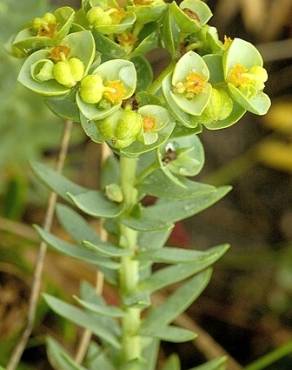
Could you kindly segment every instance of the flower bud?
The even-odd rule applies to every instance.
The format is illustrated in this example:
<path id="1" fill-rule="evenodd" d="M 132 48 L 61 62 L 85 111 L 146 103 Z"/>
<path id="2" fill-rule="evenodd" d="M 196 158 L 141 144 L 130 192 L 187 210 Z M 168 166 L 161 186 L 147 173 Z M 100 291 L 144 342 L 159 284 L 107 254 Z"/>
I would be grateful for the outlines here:
<path id="1" fill-rule="evenodd" d="M 56 18 L 54 14 L 47 12 L 49 13 L 46 13 L 43 17 L 43 21 L 49 24 L 53 24 L 57 23 L 57 22 Z"/>
<path id="2" fill-rule="evenodd" d="M 142 126 L 142 119 L 141 115 L 129 109 L 126 109 L 123 113 L 119 121 L 115 131 L 115 135 L 117 139 L 122 139 L 120 140 L 126 139 L 130 137 L 135 137 L 141 132 Z"/>
<path id="3" fill-rule="evenodd" d="M 32 28 L 36 31 L 38 31 L 41 27 L 43 24 L 43 19 L 39 17 L 38 17 L 34 18 L 34 19 L 32 23 Z"/>
<path id="4" fill-rule="evenodd" d="M 121 187 L 117 184 L 113 183 L 114 184 L 107 185 L 105 189 L 106 196 L 111 200 L 115 202 L 120 203 L 123 201 L 123 195 Z"/>
<path id="5" fill-rule="evenodd" d="M 83 78 L 85 69 L 84 64 L 80 59 L 76 58 L 72 58 L 68 61 L 71 71 L 71 73 L 75 81 L 78 82 Z"/>
<path id="6" fill-rule="evenodd" d="M 53 74 L 56 81 L 60 84 L 66 87 L 70 88 L 76 85 L 76 81 L 74 79 L 72 75 L 70 66 L 68 62 L 66 61 L 61 61 L 57 63 L 56 63 L 53 70 Z"/>
<path id="7" fill-rule="evenodd" d="M 102 136 L 107 140 L 111 140 L 113 146 L 119 149 L 127 147 L 135 141 L 142 128 L 142 119 L 141 115 L 128 109 L 124 110 L 126 111 L 120 110 L 116 112 L 99 123 L 98 129 Z"/>
<path id="8" fill-rule="evenodd" d="M 103 25 L 110 25 L 112 24 L 112 20 L 111 16 L 100 7 L 94 7 L 88 11 L 87 15 L 87 19 L 90 25 L 96 26 Z"/>
<path id="9" fill-rule="evenodd" d="M 213 88 L 210 100 L 205 110 L 202 115 L 202 121 L 208 123 L 223 120 L 227 118 L 231 114 L 233 107 L 233 102 L 232 100 L 225 90 L 221 89 L 217 89 Z"/>
<path id="10" fill-rule="evenodd" d="M 91 104 L 95 104 L 99 103 L 102 98 L 103 90 L 103 82 L 101 76 L 97 75 L 89 75 L 82 79 L 80 89 L 80 95 L 82 100 L 86 103 Z"/>

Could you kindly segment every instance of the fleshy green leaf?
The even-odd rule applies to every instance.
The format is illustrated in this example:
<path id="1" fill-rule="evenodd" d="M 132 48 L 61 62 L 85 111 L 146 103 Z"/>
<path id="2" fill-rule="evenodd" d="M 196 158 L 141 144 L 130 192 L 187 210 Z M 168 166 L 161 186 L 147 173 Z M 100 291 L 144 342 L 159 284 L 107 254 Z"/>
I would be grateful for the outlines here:
<path id="1" fill-rule="evenodd" d="M 156 30 L 155 31 L 146 36 L 131 53 L 130 56 L 132 58 L 140 55 L 143 56 L 147 53 L 152 50 L 158 46 L 158 34 Z"/>
<path id="2" fill-rule="evenodd" d="M 184 176 L 194 176 L 198 174 L 201 170 L 204 164 L 205 155 L 204 154 L 204 150 L 200 140 L 197 135 L 189 135 L 187 136 L 182 136 L 169 140 L 166 145 L 159 148 L 158 152 L 158 157 L 161 169 L 171 180 L 175 180 L 173 175 Z M 179 180 L 180 185 L 184 184 Z M 170 159 L 167 158 L 170 154 Z"/>
<path id="3" fill-rule="evenodd" d="M 98 302 L 93 303 L 80 299 L 79 298 L 75 296 L 75 300 L 84 308 L 98 315 L 108 316 L 111 317 L 115 318 L 119 318 L 124 316 L 124 311 L 118 307 L 101 304 L 97 303 Z"/>
<path id="4" fill-rule="evenodd" d="M 89 348 L 85 362 L 86 366 L 88 370 L 94 370 L 98 369 L 107 370 L 115 370 L 114 365 L 111 363 L 105 350 L 99 347 L 96 343 L 92 342 L 89 347 Z"/>
<path id="5" fill-rule="evenodd" d="M 101 189 L 105 189 L 106 186 L 114 183 L 118 184 L 119 182 L 119 170 L 120 172 L 119 166 L 119 162 L 115 156 L 114 155 L 110 155 L 105 161 L 102 166 L 101 177 Z"/>
<path id="6" fill-rule="evenodd" d="M 136 15 L 137 20 L 140 24 L 144 24 L 155 21 L 162 16 L 163 12 L 166 10 L 167 6 L 164 2 L 160 1 L 162 2 L 152 5 L 144 5 L 128 6 L 128 10 L 133 11 Z"/>
<path id="7" fill-rule="evenodd" d="M 62 45 L 68 46 L 70 50 L 69 56 L 78 58 L 84 63 L 85 69 L 85 76 L 90 68 L 94 60 L 96 51 L 94 39 L 90 31 L 82 31 L 80 32 L 76 32 L 72 33 L 65 37 L 62 41 Z"/>
<path id="8" fill-rule="evenodd" d="M 160 200 L 153 206 L 142 209 L 140 215 L 136 215 L 136 217 L 125 218 L 122 222 L 127 226 L 136 230 L 142 231 L 157 230 L 164 228 L 176 222 L 194 215 L 209 207 L 221 199 L 229 192 L 231 188 L 226 186 L 227 187 L 221 187 L 193 198 L 180 200 L 175 200 L 171 202 L 168 199 L 164 200 Z"/>
<path id="9" fill-rule="evenodd" d="M 47 350 L 48 358 L 51 364 L 55 370 L 86 370 L 86 368 L 82 366 L 77 364 L 70 356 L 61 346 L 61 345 L 52 338 L 48 337 L 50 338 L 47 338 Z"/>
<path id="10" fill-rule="evenodd" d="M 126 53 L 124 49 L 119 45 L 110 39 L 106 36 L 96 31 L 93 31 L 93 35 L 95 40 L 96 45 L 96 49 L 104 55 L 114 59 L 118 58 L 122 58 L 126 56 Z"/>
<path id="11" fill-rule="evenodd" d="M 153 77 L 153 73 L 152 68 L 150 64 L 145 57 L 141 56 L 136 56 L 131 59 L 131 60 L 134 64 L 137 72 L 137 85 L 136 92 L 147 90 L 147 89 L 150 85 L 152 83 Z"/>
<path id="12" fill-rule="evenodd" d="M 169 179 L 162 170 L 157 170 L 145 179 L 138 188 L 140 193 L 155 196 L 159 198 L 174 199 L 182 199 L 191 198 L 198 195 L 215 189 L 213 186 L 197 182 L 192 181 L 184 178 L 180 179 L 180 180 L 184 187 L 182 187 L 174 183 L 169 181 Z"/>
<path id="13" fill-rule="evenodd" d="M 140 232 L 138 236 L 138 244 L 141 249 L 148 250 L 159 249 L 163 247 L 170 235 L 172 231 L 172 227 L 163 230 L 157 231 Z"/>
<path id="14" fill-rule="evenodd" d="M 66 200 L 69 200 L 67 193 L 68 191 L 72 194 L 81 194 L 89 190 L 72 182 L 56 172 L 50 168 L 40 163 L 36 162 L 31 162 L 31 167 L 34 172 L 41 181 L 51 189 L 56 192 L 59 196 Z"/>
<path id="15" fill-rule="evenodd" d="M 157 263 L 170 263 L 168 264 L 177 263 L 186 263 L 196 261 L 203 259 L 212 254 L 212 249 L 205 251 L 192 250 L 181 248 L 166 247 L 154 251 L 152 250 L 144 252 L 143 250 L 137 254 L 136 259 L 143 261 L 149 261 Z M 218 247 L 214 247 L 216 251 Z M 229 245 L 223 245 L 227 247 Z"/>
<path id="16" fill-rule="evenodd" d="M 157 307 L 153 307 L 147 315 L 142 324 L 142 328 L 149 328 L 153 329 L 168 325 L 177 317 L 182 313 L 195 301 L 205 288 L 209 282 L 211 277 L 211 270 L 209 269 L 195 276 L 185 283 L 180 287 L 161 304 Z"/>
<path id="17" fill-rule="evenodd" d="M 66 255 L 80 260 L 94 265 L 99 266 L 105 267 L 111 269 L 118 269 L 121 265 L 117 262 L 112 261 L 108 258 L 103 258 L 95 253 L 77 245 L 72 244 L 61 239 L 48 232 L 37 226 L 34 226 L 42 239 L 49 245 L 56 250 Z"/>
<path id="18" fill-rule="evenodd" d="M 101 241 L 100 237 L 97 234 L 93 228 L 91 228 L 84 218 L 71 208 L 64 205 L 58 204 L 57 207 L 57 214 L 58 220 L 63 227 L 73 239 L 79 243 L 85 240 L 87 240 L 93 243 L 104 243 L 105 246 L 107 243 Z"/>
<path id="19" fill-rule="evenodd" d="M 185 0 L 180 3 L 179 7 L 175 2 L 170 3 L 170 7 L 172 12 L 182 32 L 188 33 L 192 33 L 200 31 L 202 25 L 206 24 L 212 16 L 212 13 L 207 4 L 202 1 L 198 0 Z M 186 10 L 190 10 L 194 17 L 188 15 Z"/>
<path id="20" fill-rule="evenodd" d="M 213 264 L 224 255 L 229 247 L 225 245 L 223 245 L 213 249 L 210 253 L 205 255 L 205 257 L 193 262 L 187 263 L 180 263 L 163 268 L 159 270 L 154 273 L 148 278 L 142 281 L 139 285 L 139 289 L 141 292 L 144 291 L 153 292 L 161 289 L 167 286 L 178 282 L 186 279 L 202 271 L 207 268 Z"/>
<path id="21" fill-rule="evenodd" d="M 83 241 L 83 245 L 88 249 L 94 252 L 94 251 L 102 256 L 117 257 L 128 256 L 132 254 L 132 251 L 119 247 L 117 247 L 109 243 L 103 243 L 101 242 L 97 244 L 92 242 L 88 241 L 86 239 Z"/>
<path id="22" fill-rule="evenodd" d="M 100 306 L 107 306 L 107 304 L 101 295 L 97 294 L 96 289 L 96 287 L 88 283 L 88 282 L 83 281 L 81 282 L 80 291 L 80 299 L 87 302 L 95 305 L 96 304 Z M 113 318 L 109 316 L 99 315 L 100 316 L 94 315 L 96 317 L 106 326 L 108 327 L 110 332 L 114 333 L 116 336 L 120 336 L 121 332 L 120 326 L 118 321 Z M 91 311 L 86 310 L 88 313 L 93 314 L 89 312 Z"/>
<path id="23" fill-rule="evenodd" d="M 81 125 L 86 135 L 94 142 L 99 144 L 104 142 L 104 140 L 99 131 L 97 127 L 97 123 L 88 119 L 81 113 L 80 114 L 80 119 Z"/>
<path id="24" fill-rule="evenodd" d="M 88 329 L 100 338 L 115 348 L 120 349 L 120 343 L 117 337 L 113 334 L 110 329 L 103 324 L 97 317 L 87 313 L 65 302 L 47 294 L 44 294 L 44 298 L 51 309 L 61 316 L 71 321 L 77 325 Z"/>
<path id="25" fill-rule="evenodd" d="M 173 59 L 177 56 L 178 52 L 179 42 L 180 30 L 178 26 L 170 9 L 168 9 L 168 10 L 163 18 L 162 31 L 162 39 L 164 46 L 169 52 Z"/>
<path id="26" fill-rule="evenodd" d="M 166 326 L 164 327 L 160 327 L 157 329 L 150 330 L 146 329 L 141 329 L 140 332 L 141 335 L 148 336 L 161 339 L 161 340 L 174 343 L 180 343 L 188 341 L 195 339 L 197 335 L 189 330 L 180 328 L 175 326 Z"/>
<path id="27" fill-rule="evenodd" d="M 59 97 L 55 97 L 47 98 L 46 101 L 47 106 L 49 107 L 51 111 L 60 117 L 64 119 L 73 121 L 74 122 L 80 122 L 80 115 L 78 107 L 76 103 L 76 90 L 72 89 L 67 95 Z"/>
<path id="28" fill-rule="evenodd" d="M 159 342 L 160 341 L 155 338 L 152 339 L 148 338 L 144 338 L 144 341 L 146 341 L 149 343 L 144 347 L 142 357 L 148 360 L 143 364 L 141 366 L 141 370 L 155 370 L 156 368 L 157 361 L 159 350 Z"/>
<path id="29" fill-rule="evenodd" d="M 75 205 L 81 210 L 85 213 L 94 217 L 114 218 L 120 215 L 122 211 L 122 205 L 118 205 L 115 203 L 110 201 L 104 196 L 102 192 L 96 191 L 88 191 L 74 195 L 69 192 L 68 195 Z"/>
<path id="30" fill-rule="evenodd" d="M 259 115 L 265 115 L 269 109 L 271 105 L 271 103 L 270 99 L 265 93 L 261 92 L 260 92 L 256 95 L 250 98 L 247 98 L 239 89 L 235 87 L 231 84 L 228 84 L 228 87 L 233 98 L 244 108 L 252 113 Z"/>

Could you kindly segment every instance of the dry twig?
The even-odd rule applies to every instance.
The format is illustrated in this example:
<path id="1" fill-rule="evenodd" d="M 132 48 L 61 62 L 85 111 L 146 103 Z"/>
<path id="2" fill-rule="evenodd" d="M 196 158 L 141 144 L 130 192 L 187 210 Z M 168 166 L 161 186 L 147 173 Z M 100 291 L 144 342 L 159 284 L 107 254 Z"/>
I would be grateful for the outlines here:
<path id="1" fill-rule="evenodd" d="M 15 370 L 17 367 L 32 331 L 34 323 L 35 317 L 41 285 L 45 257 L 47 249 L 47 245 L 45 242 L 41 242 L 36 262 L 28 310 L 26 326 L 9 360 L 6 370 Z M 61 146 L 56 167 L 57 172 L 61 173 L 62 171 L 67 154 L 72 128 L 72 121 L 66 121 L 65 123 Z M 50 195 L 44 223 L 45 230 L 50 230 L 52 224 L 57 198 L 57 194 L 53 192 Z"/>
<path id="2" fill-rule="evenodd" d="M 89 329 L 84 330 L 81 338 L 76 352 L 75 361 L 79 364 L 81 364 L 86 356 L 92 335 L 92 333 Z M 97 271 L 96 286 L 96 295 L 102 295 L 103 293 L 104 282 L 104 278 L 103 274 L 99 271 Z M 100 157 L 100 169 L 104 162 L 109 156 L 111 153 L 109 148 L 106 144 L 102 144 L 101 148 Z M 102 222 L 100 222 L 99 227 L 100 234 L 101 240 L 106 241 L 108 236 L 107 233 L 103 227 Z"/>

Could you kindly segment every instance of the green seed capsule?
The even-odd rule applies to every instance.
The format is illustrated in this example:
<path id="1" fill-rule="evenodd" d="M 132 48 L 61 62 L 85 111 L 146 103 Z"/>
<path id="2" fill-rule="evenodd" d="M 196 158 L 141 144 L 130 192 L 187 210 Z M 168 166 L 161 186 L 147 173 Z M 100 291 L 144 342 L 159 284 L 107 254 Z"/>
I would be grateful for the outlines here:
<path id="1" fill-rule="evenodd" d="M 83 78 L 85 69 L 84 64 L 80 59 L 76 58 L 72 58 L 68 61 L 71 71 L 71 73 L 75 81 L 79 82 Z"/>
<path id="2" fill-rule="evenodd" d="M 134 112 L 129 109 L 124 110 L 120 110 L 114 113 L 108 117 L 103 120 L 99 122 L 98 127 L 99 131 L 103 137 L 107 140 L 111 140 L 112 145 L 117 149 L 121 149 L 129 146 L 136 140 L 142 129 L 142 118 L 139 113 Z"/>
<path id="3" fill-rule="evenodd" d="M 104 25 L 108 25 L 112 24 L 112 19 L 108 13 L 104 11 L 101 7 L 94 7 L 88 11 L 87 16 L 88 21 L 91 25 L 95 26 Z"/>
<path id="4" fill-rule="evenodd" d="M 118 124 L 120 118 L 122 114 L 122 113 L 121 109 L 108 117 L 104 119 L 98 123 L 98 127 L 99 131 L 103 137 L 107 140 L 116 138 L 115 133 L 116 128 Z"/>
<path id="5" fill-rule="evenodd" d="M 208 123 L 223 120 L 227 118 L 231 114 L 233 107 L 233 102 L 232 100 L 225 90 L 221 89 L 217 89 L 213 88 L 210 100 L 202 116 L 202 121 Z"/>
<path id="6" fill-rule="evenodd" d="M 80 92 L 81 99 L 86 103 L 91 104 L 95 104 L 99 103 L 102 98 L 103 92 L 103 82 L 101 76 L 97 75 L 88 75 L 81 81 Z"/>
<path id="7" fill-rule="evenodd" d="M 43 23 L 43 19 L 39 17 L 37 17 L 33 20 L 32 24 L 32 28 L 36 31 L 37 31 L 42 27 Z"/>
<path id="8" fill-rule="evenodd" d="M 56 64 L 55 65 L 53 71 L 53 75 L 56 81 L 60 84 L 66 87 L 70 88 L 76 85 L 76 82 L 72 75 L 70 66 L 68 62 L 66 61 L 61 61 Z"/>
<path id="9" fill-rule="evenodd" d="M 57 20 L 54 14 L 47 12 L 49 13 L 46 13 L 43 17 L 43 21 L 49 24 L 56 24 Z"/>
<path id="10" fill-rule="evenodd" d="M 141 115 L 133 111 L 129 110 L 125 110 L 122 115 L 120 119 L 116 128 L 115 133 L 116 138 L 121 140 L 130 138 L 135 137 L 141 132 L 142 128 L 142 119 Z"/>

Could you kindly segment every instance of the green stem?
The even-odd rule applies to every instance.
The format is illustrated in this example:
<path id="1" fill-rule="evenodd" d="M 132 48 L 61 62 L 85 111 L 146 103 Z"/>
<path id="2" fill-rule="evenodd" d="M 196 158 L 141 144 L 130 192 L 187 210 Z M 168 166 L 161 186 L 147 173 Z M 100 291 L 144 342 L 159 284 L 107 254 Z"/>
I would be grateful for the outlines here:
<path id="1" fill-rule="evenodd" d="M 175 63 L 173 62 L 171 62 L 159 75 L 148 89 L 149 94 L 156 94 L 159 90 L 165 77 L 174 69 Z"/>
<path id="2" fill-rule="evenodd" d="M 139 263 L 134 258 L 137 245 L 137 232 L 121 224 L 120 225 L 120 246 L 129 249 L 133 252 L 131 256 L 123 257 L 121 260 L 120 277 L 120 289 L 122 295 L 128 295 L 132 293 L 136 290 L 139 280 Z M 141 354 L 141 338 L 137 335 L 140 325 L 140 321 L 141 309 L 134 307 L 127 307 L 125 310 L 125 315 L 122 320 L 122 365 L 132 360 L 139 358 Z M 120 170 L 121 176 L 120 181 L 124 199 L 125 214 L 130 212 L 137 202 L 137 191 L 135 187 L 137 163 L 137 159 L 129 158 L 121 156 L 120 161 Z"/>
<path id="3" fill-rule="evenodd" d="M 273 351 L 262 357 L 246 367 L 245 366 L 245 370 L 261 370 L 266 368 L 282 358 L 292 353 L 292 341 L 289 342 Z"/>
<path id="4" fill-rule="evenodd" d="M 153 172 L 159 168 L 161 168 L 160 167 L 158 162 L 155 162 L 153 163 L 140 172 L 140 173 L 137 177 L 136 181 L 136 185 L 137 185 L 141 184 L 143 180 L 147 177 Z"/>

